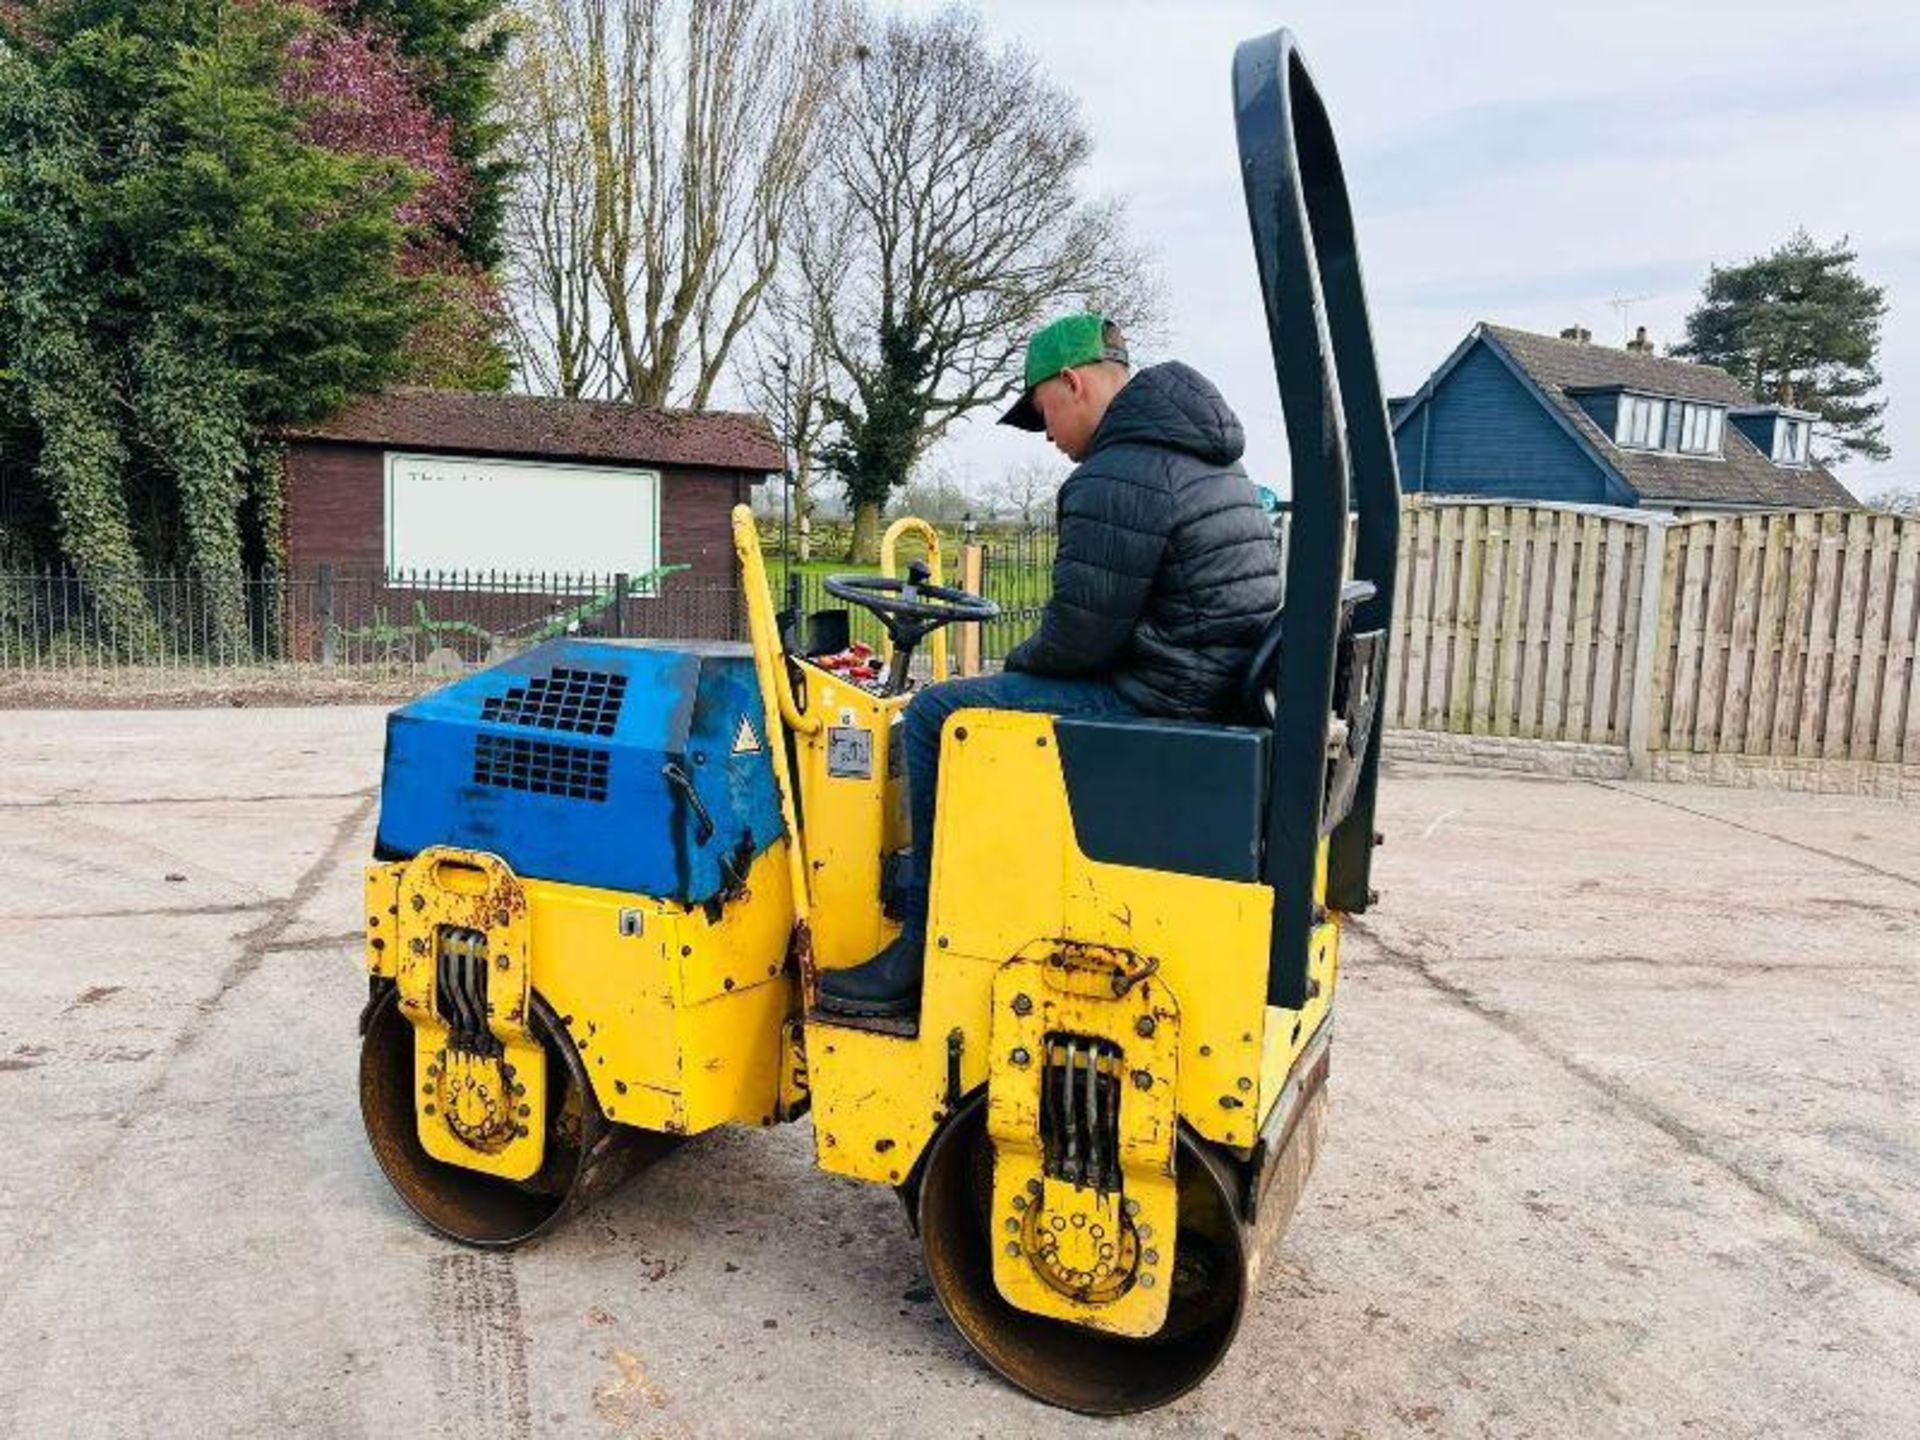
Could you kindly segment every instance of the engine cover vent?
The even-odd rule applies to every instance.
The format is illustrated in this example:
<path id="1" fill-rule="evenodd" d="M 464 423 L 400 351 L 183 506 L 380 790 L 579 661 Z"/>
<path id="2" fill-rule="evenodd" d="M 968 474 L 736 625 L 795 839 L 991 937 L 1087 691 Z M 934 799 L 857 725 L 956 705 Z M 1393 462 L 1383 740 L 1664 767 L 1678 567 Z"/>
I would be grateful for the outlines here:
<path id="1" fill-rule="evenodd" d="M 486 698 L 481 717 L 484 721 L 601 736 L 613 736 L 629 677 L 609 672 L 555 666 L 547 675 L 530 678 L 525 684 L 513 686 L 503 695 Z"/>
<path id="2" fill-rule="evenodd" d="M 389 718 L 376 853 L 386 859 L 404 859 L 436 845 L 472 849 L 496 856 L 522 877 L 698 905 L 736 891 L 741 868 L 786 834 L 752 648 L 738 643 L 564 637 L 502 660 L 405 705 Z"/>
<path id="3" fill-rule="evenodd" d="M 477 784 L 601 803 L 607 800 L 610 752 L 604 749 L 481 733 L 475 737 L 473 780 Z"/>

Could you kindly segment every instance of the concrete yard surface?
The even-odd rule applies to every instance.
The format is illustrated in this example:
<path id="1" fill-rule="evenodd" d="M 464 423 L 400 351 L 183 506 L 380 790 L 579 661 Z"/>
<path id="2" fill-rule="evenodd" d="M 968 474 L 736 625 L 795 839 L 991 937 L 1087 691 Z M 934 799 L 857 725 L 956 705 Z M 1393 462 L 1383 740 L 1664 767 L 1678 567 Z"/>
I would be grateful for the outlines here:
<path id="1" fill-rule="evenodd" d="M 360 867 L 370 850 L 383 717 L 374 709 L 7 713 L 0 721 L 0 1097 L 11 1135 L 0 1183 L 0 1432 L 21 1435 L 1054 1435 L 1089 1427 L 1021 1397 L 974 1359 L 934 1302 L 896 1198 L 813 1171 L 809 1127 L 719 1134 L 690 1145 L 560 1231 L 510 1255 L 466 1251 L 430 1235 L 392 1195 L 363 1141 L 356 1100 Z M 1161 1413 L 1097 1427 L 1103 1435 L 1885 1436 L 1920 1435 L 1920 810 L 1867 800 L 1555 780 L 1400 765 L 1383 778 L 1382 905 L 1348 932 L 1324 1157 L 1227 1359 L 1203 1387 Z"/>

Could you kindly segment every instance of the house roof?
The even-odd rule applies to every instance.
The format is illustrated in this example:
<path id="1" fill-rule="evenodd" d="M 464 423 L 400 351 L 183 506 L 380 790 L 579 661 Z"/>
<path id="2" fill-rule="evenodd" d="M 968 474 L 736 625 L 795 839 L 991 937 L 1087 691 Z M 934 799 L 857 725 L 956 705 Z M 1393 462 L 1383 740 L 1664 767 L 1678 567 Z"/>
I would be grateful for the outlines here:
<path id="1" fill-rule="evenodd" d="M 782 469 L 783 455 L 763 417 L 739 413 L 649 409 L 622 402 L 399 387 L 359 399 L 324 421 L 287 430 L 287 437 L 408 448 L 768 472 Z"/>
<path id="2" fill-rule="evenodd" d="M 1617 387 L 1651 395 L 1739 407 L 1753 404 L 1750 393 L 1721 368 L 1590 343 L 1565 340 L 1483 322 L 1477 330 L 1498 345 L 1535 383 L 1578 434 L 1615 469 L 1645 503 L 1854 508 L 1858 502 L 1824 467 L 1791 468 L 1776 465 L 1733 425 L 1724 427 L 1723 458 L 1715 459 L 1619 448 L 1569 392 Z"/>

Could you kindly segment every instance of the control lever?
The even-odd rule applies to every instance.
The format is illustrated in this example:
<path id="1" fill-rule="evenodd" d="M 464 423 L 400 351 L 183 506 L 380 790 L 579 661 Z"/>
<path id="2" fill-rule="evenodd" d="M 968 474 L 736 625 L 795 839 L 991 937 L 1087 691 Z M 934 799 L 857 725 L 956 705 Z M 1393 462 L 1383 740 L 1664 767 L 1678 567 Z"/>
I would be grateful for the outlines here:
<path id="1" fill-rule="evenodd" d="M 912 657 L 919 641 L 944 621 L 917 619 L 904 615 L 886 615 L 882 619 L 893 646 L 893 655 L 887 671 L 882 694 L 891 696 L 903 693 L 907 687 Z M 923 559 L 909 561 L 900 593 L 903 600 L 911 601 L 917 598 L 921 587 L 931 583 L 932 569 Z"/>

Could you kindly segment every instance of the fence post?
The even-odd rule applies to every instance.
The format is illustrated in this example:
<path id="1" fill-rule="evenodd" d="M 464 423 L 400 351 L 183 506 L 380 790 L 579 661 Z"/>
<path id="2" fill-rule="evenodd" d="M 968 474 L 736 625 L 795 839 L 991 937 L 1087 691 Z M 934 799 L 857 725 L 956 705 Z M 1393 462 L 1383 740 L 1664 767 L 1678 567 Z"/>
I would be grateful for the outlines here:
<path id="1" fill-rule="evenodd" d="M 963 677 L 981 674 L 982 624 L 977 622 L 959 626 L 956 641 L 956 673 Z M 977 543 L 969 542 L 961 546 L 959 588 L 974 594 L 982 594 L 984 582 L 983 565 L 984 547 Z"/>
<path id="2" fill-rule="evenodd" d="M 332 563 L 322 562 L 318 572 L 318 605 L 320 624 L 320 662 L 324 667 L 336 664 L 335 645 L 335 568 Z"/>
<path id="3" fill-rule="evenodd" d="M 612 638 L 624 638 L 626 634 L 626 614 L 630 583 L 630 575 L 626 572 L 618 572 L 614 578 L 614 601 L 611 628 Z"/>
<path id="4" fill-rule="evenodd" d="M 1647 551 L 1639 597 L 1636 653 L 1628 720 L 1629 771 L 1634 778 L 1644 779 L 1649 777 L 1658 644 L 1661 633 L 1660 616 L 1667 546 L 1666 535 L 1673 522 L 1668 518 L 1650 518 L 1645 522 Z"/>

